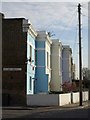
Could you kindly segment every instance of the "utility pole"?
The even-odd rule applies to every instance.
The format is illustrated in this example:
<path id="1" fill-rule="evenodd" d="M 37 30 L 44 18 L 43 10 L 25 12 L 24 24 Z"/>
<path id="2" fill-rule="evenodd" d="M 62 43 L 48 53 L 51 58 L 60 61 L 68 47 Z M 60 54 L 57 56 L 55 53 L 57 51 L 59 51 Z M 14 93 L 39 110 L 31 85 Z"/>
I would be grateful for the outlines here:
<path id="1" fill-rule="evenodd" d="M 82 106 L 82 60 L 81 47 L 81 6 L 82 5 L 78 4 L 78 12 L 79 26 L 79 103 L 80 101 L 79 105 Z"/>

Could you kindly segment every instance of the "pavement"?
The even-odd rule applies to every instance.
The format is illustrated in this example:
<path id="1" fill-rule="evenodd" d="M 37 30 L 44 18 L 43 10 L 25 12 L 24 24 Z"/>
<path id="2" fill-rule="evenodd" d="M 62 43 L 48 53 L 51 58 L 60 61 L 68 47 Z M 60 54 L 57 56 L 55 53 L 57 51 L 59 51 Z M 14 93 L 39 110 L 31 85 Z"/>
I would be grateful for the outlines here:
<path id="1" fill-rule="evenodd" d="M 2 115 L 3 119 L 6 118 L 22 118 L 22 116 L 27 116 L 25 117 L 30 116 L 40 113 L 38 114 L 48 112 L 50 111 L 51 114 L 51 111 L 56 111 L 61 110 L 65 111 L 69 110 L 67 111 L 72 110 L 79 109 L 83 108 L 81 109 L 85 108 L 89 108 L 89 104 L 90 102 L 88 101 L 84 102 L 83 102 L 82 106 L 79 106 L 79 103 L 65 105 L 63 106 L 8 106 L 2 107 Z"/>
<path id="2" fill-rule="evenodd" d="M 40 109 L 42 110 L 45 109 L 43 110 L 48 109 L 52 109 L 63 108 L 61 109 L 67 108 L 71 109 L 80 108 L 89 107 L 90 105 L 90 101 L 84 101 L 86 102 L 82 102 L 82 106 L 79 105 L 79 103 L 67 104 L 68 105 L 58 106 L 8 106 L 2 107 L 2 110 L 33 110 Z"/>

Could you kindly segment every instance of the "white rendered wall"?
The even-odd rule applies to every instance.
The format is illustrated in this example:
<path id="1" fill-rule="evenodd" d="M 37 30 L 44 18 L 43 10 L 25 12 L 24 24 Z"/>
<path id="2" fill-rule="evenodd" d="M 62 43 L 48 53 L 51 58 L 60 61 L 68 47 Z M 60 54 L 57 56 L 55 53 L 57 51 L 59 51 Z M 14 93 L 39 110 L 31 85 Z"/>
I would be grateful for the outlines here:
<path id="1" fill-rule="evenodd" d="M 85 101 L 89 100 L 89 93 L 90 92 L 86 91 L 82 93 L 83 99 L 83 101 Z"/>
<path id="2" fill-rule="evenodd" d="M 64 94 L 60 94 L 59 97 L 59 106 L 62 106 L 67 104 L 71 104 L 71 93 L 68 93 Z"/>
<path id="3" fill-rule="evenodd" d="M 49 94 L 35 94 L 33 95 L 28 95 L 27 98 L 27 105 L 31 105 L 32 107 L 32 105 L 39 106 L 44 106 L 57 105 L 59 104 L 58 97 L 58 95 L 51 94 L 53 95 Z"/>
<path id="4" fill-rule="evenodd" d="M 72 97 L 73 103 L 78 103 L 79 101 L 79 92 L 75 92 L 77 93 L 73 93 L 72 95 L 73 99 Z M 85 101 L 89 100 L 89 96 L 88 91 L 84 91 L 86 92 L 82 92 L 82 101 Z"/>
<path id="5" fill-rule="evenodd" d="M 73 93 L 72 97 L 73 95 L 73 100 L 72 98 L 73 102 L 74 103 L 78 103 L 79 101 L 79 92 L 75 93 Z"/>
<path id="6" fill-rule="evenodd" d="M 60 40 L 52 40 L 51 55 L 51 70 L 52 68 L 51 72 L 51 76 L 50 89 L 52 91 L 62 91 L 62 70 L 61 61 L 59 60 L 63 60 L 61 58 L 61 52 L 62 54 L 61 47 L 62 47 L 60 42 L 58 41 Z"/>
<path id="7" fill-rule="evenodd" d="M 65 94 L 39 94 L 27 95 L 27 105 L 32 106 L 32 105 L 35 106 L 61 106 L 69 104 L 71 104 L 71 93 L 67 93 Z M 79 101 L 79 92 L 75 93 L 73 93 L 73 101 L 72 99 L 73 103 L 78 103 Z M 89 91 L 85 91 L 84 93 L 83 91 L 83 101 L 88 101 L 88 97 L 89 99 L 88 94 L 89 96 L 88 92 Z"/>
<path id="8" fill-rule="evenodd" d="M 61 95 L 57 94 L 40 94 L 28 95 L 27 98 L 27 105 L 30 105 L 33 106 L 31 105 L 36 106 L 54 106 L 52 105 L 57 106 L 62 106 L 68 104 L 72 103 L 71 102 L 71 98 L 70 93 L 66 93 L 68 94 L 59 94 Z"/>
<path id="9" fill-rule="evenodd" d="M 72 55 L 70 46 L 65 46 L 67 45 L 63 46 L 62 53 L 62 82 L 64 83 L 66 81 L 70 81 L 71 83 L 71 57 Z"/>

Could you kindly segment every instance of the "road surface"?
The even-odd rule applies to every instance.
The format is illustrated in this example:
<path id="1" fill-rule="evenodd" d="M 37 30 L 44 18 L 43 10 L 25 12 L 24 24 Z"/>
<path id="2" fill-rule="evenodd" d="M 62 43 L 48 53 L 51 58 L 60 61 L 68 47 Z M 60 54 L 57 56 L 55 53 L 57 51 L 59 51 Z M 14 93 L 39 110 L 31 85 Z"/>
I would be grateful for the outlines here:
<path id="1" fill-rule="evenodd" d="M 87 118 L 89 117 L 89 113 L 90 109 L 89 107 L 84 107 L 86 108 L 81 107 L 83 108 L 74 108 L 76 109 L 72 108 L 73 109 L 66 108 L 48 109 L 42 110 L 36 109 L 38 110 L 4 110 L 3 113 L 3 119 L 6 118 L 16 118 L 20 119 L 24 118 L 22 119 L 24 120 L 25 117 L 25 120 L 29 120 L 29 118 Z"/>

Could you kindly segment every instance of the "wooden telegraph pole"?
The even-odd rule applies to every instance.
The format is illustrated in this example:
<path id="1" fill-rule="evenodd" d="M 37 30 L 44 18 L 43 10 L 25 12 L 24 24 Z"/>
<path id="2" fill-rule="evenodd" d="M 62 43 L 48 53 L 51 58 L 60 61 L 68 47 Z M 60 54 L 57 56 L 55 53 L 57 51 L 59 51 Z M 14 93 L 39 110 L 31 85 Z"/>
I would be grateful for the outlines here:
<path id="1" fill-rule="evenodd" d="M 79 26 L 79 103 L 80 101 L 79 105 L 82 106 L 82 60 L 81 47 L 81 6 L 82 5 L 78 4 L 78 12 Z"/>

